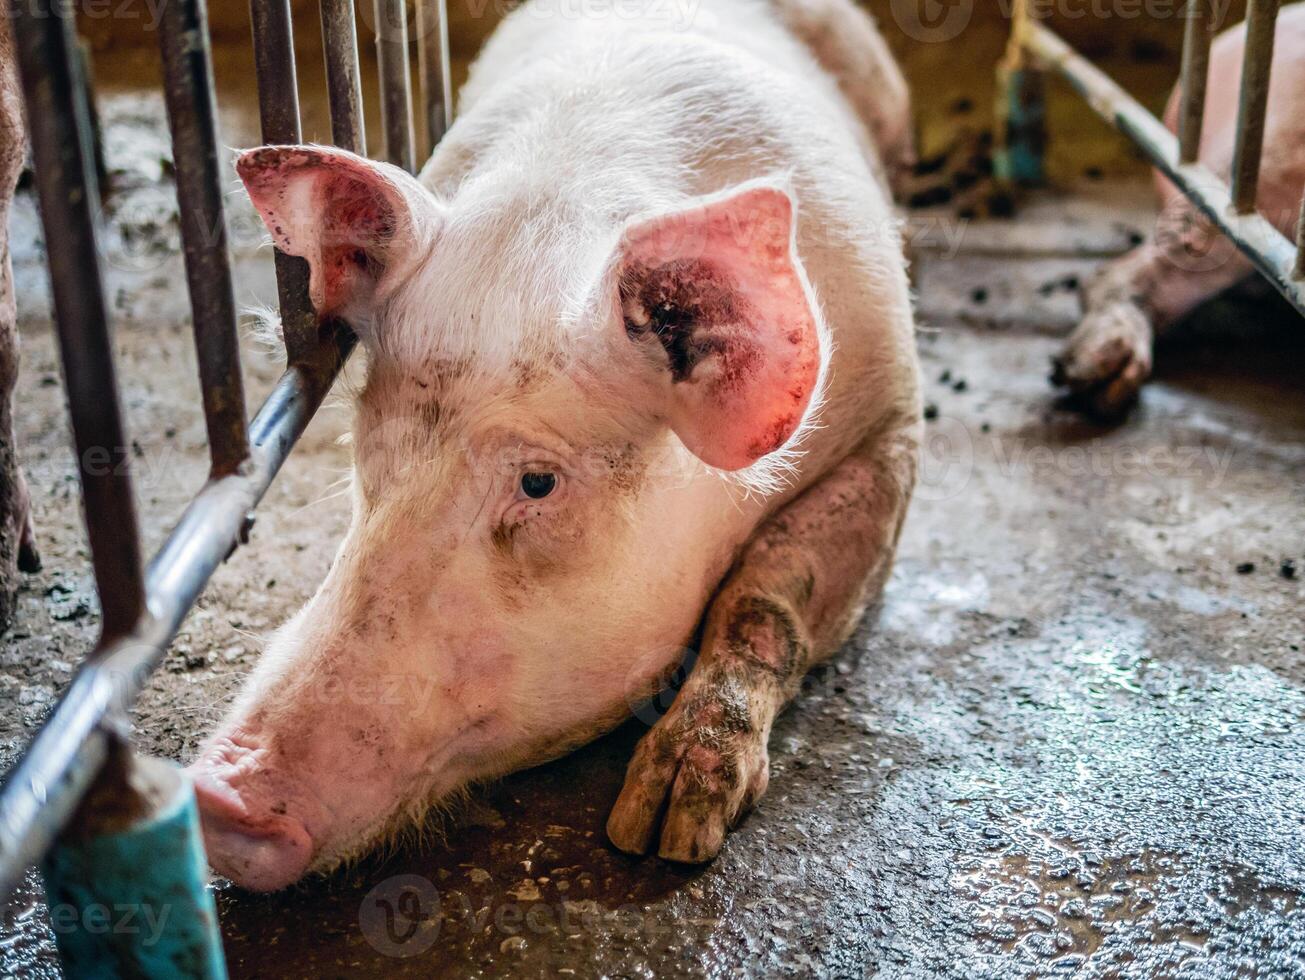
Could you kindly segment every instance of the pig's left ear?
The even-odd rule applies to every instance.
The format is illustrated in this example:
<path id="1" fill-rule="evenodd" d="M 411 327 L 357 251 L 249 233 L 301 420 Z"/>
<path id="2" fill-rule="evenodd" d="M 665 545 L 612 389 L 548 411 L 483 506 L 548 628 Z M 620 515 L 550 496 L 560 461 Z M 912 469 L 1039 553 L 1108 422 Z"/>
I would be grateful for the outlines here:
<path id="1" fill-rule="evenodd" d="M 623 235 L 619 258 L 619 288 L 626 333 L 659 369 L 669 423 L 688 449 L 709 465 L 728 470 L 740 470 L 784 445 L 800 424 L 819 381 L 821 345 L 817 307 L 794 247 L 794 203 L 786 191 L 767 185 L 749 185 L 682 211 L 636 223 Z"/>
<path id="2" fill-rule="evenodd" d="M 438 230 L 442 211 L 434 196 L 403 170 L 333 148 L 305 145 L 263 147 L 241 153 L 235 167 L 279 250 L 307 259 L 311 269 L 310 295 L 318 315 L 335 314 L 350 320 L 368 316 L 370 306 L 387 284 L 399 281 L 406 265 L 419 259 Z"/>

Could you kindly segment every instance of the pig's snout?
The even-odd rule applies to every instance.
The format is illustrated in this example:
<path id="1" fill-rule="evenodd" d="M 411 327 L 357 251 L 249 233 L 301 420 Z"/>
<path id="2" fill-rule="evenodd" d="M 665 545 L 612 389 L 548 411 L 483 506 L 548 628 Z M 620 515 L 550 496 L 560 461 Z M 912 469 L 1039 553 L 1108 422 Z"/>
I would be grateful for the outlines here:
<path id="1" fill-rule="evenodd" d="M 308 871 L 314 856 L 314 842 L 304 819 L 296 814 L 303 811 L 303 794 L 264 776 L 252 751 L 228 744 L 210 750 L 190 767 L 200 813 L 206 850 L 211 867 L 240 886 L 258 892 L 275 891 L 295 883 Z"/>

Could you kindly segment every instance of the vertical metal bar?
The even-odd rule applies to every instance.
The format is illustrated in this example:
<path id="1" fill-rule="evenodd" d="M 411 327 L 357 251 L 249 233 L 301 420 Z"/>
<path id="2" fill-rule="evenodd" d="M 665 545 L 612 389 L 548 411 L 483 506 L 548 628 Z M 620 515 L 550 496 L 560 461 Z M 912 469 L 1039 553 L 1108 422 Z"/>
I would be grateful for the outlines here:
<path id="1" fill-rule="evenodd" d="M 384 159 L 409 172 L 415 172 L 411 83 L 409 67 L 405 0 L 375 0 L 376 42 L 381 89 L 381 120 L 384 136 Z"/>
<path id="2" fill-rule="evenodd" d="M 1249 0 L 1246 21 L 1246 35 L 1236 136 L 1232 168 L 1232 199 L 1235 210 L 1241 214 L 1254 210 L 1258 184 L 1276 21 L 1280 0 Z"/>
<path id="3" fill-rule="evenodd" d="M 322 0 L 320 8 L 333 143 L 342 148 L 365 156 L 366 147 L 354 4 L 353 0 Z"/>
<path id="4" fill-rule="evenodd" d="M 262 139 L 266 144 L 296 144 L 302 141 L 289 0 L 250 0 Z M 275 259 L 280 315 L 289 361 L 293 364 L 312 357 L 316 346 L 318 326 L 309 296 L 309 267 L 305 260 L 275 250 Z"/>
<path id="5" fill-rule="evenodd" d="M 51 286 L 92 558 L 102 610 L 102 634 L 106 640 L 127 635 L 145 610 L 139 531 L 129 471 L 129 452 L 118 395 L 97 234 L 100 200 L 93 169 L 92 138 L 69 5 L 59 0 L 11 0 L 10 9 L 24 91 L 37 188 L 48 251 Z"/>
<path id="6" fill-rule="evenodd" d="M 251 14 L 262 139 L 269 144 L 295 144 L 301 141 L 300 115 L 293 44 L 290 0 L 251 0 Z"/>
<path id="7" fill-rule="evenodd" d="M 1210 8 L 1210 0 L 1187 0 L 1180 82 L 1181 99 L 1179 113 L 1179 125 L 1180 163 L 1190 163 L 1197 160 L 1202 130 L 1207 88 L 1210 45 L 1213 31 L 1213 19 Z"/>
<path id="8" fill-rule="evenodd" d="M 171 133 L 181 228 L 213 476 L 225 476 L 234 472 L 249 455 L 244 390 L 240 363 L 236 313 L 218 154 L 216 108 L 205 0 L 169 0 L 160 11 L 160 44 L 164 69 L 165 96 Z"/>
<path id="9" fill-rule="evenodd" d="M 452 122 L 452 88 L 450 68 L 448 22 L 445 0 L 417 0 L 418 55 L 423 124 L 421 161 L 428 159 Z"/>

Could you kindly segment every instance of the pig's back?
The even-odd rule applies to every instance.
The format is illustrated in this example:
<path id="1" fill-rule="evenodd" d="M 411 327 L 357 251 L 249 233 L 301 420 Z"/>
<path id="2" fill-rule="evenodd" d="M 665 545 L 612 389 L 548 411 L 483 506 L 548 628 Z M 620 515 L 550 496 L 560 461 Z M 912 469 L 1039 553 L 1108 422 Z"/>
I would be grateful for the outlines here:
<path id="1" fill-rule="evenodd" d="M 558 176 L 591 172 L 609 177 L 623 169 L 629 179 L 641 174 L 665 189 L 665 176 L 675 176 L 681 195 L 710 193 L 763 172 L 783 172 L 800 180 L 813 160 L 825 160 L 846 171 L 862 163 L 876 177 L 865 127 L 806 47 L 781 24 L 767 0 L 712 0 L 683 6 L 694 11 L 687 27 L 676 23 L 678 4 L 667 1 L 664 17 L 653 11 L 638 16 L 592 13 L 576 18 L 546 17 L 529 3 L 503 22 L 478 59 L 459 98 L 459 122 L 423 176 L 437 192 L 448 193 L 492 156 L 516 154 L 535 167 L 553 163 Z M 602 10 L 598 0 L 583 7 L 585 11 Z"/>

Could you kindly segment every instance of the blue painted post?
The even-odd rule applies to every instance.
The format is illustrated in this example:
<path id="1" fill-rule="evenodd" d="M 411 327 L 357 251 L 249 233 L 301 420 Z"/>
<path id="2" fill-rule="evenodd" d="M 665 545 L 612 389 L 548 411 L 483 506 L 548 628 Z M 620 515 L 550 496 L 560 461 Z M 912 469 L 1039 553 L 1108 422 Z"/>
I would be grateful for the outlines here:
<path id="1" fill-rule="evenodd" d="M 999 102 L 997 108 L 999 136 L 994 166 L 997 177 L 1006 182 L 1024 185 L 1042 184 L 1045 176 L 1043 164 L 1045 143 L 1044 73 L 1026 64 L 1015 68 L 1003 66 L 998 69 Z"/>
<path id="2" fill-rule="evenodd" d="M 1014 0 L 1011 17 L 1011 35 L 1005 54 L 998 65 L 996 119 L 997 137 L 994 158 L 995 177 L 1008 184 L 1035 185 L 1044 182 L 1045 114 L 1045 73 L 1027 57 L 1024 44 L 1033 16 L 1027 0 Z"/>
<path id="3" fill-rule="evenodd" d="M 108 763 L 126 768 L 99 781 L 110 786 L 103 792 L 91 791 L 73 823 L 47 858 L 43 870 L 51 921 L 67 980 L 117 980 L 121 978 L 226 980 L 215 903 L 207 885 L 207 868 L 193 788 L 187 778 L 173 764 L 151 759 L 133 760 L 119 747 L 120 759 Z"/>

